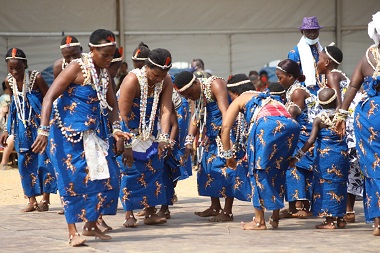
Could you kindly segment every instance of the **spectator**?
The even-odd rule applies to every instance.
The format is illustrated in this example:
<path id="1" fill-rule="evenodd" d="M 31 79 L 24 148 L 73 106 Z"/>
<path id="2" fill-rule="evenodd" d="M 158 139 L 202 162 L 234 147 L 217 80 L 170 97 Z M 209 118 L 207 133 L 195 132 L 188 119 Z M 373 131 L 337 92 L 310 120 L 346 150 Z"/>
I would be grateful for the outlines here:
<path id="1" fill-rule="evenodd" d="M 297 62 L 306 78 L 304 83 L 311 93 L 316 94 L 319 88 L 317 85 L 317 78 L 319 78 L 316 71 L 316 64 L 319 58 L 319 52 L 323 49 L 319 41 L 319 30 L 323 28 L 323 26 L 319 26 L 317 18 L 314 16 L 310 17 L 304 17 L 303 20 L 302 25 L 298 28 L 303 36 L 301 38 L 299 42 L 288 54 L 288 58 L 296 62 Z"/>

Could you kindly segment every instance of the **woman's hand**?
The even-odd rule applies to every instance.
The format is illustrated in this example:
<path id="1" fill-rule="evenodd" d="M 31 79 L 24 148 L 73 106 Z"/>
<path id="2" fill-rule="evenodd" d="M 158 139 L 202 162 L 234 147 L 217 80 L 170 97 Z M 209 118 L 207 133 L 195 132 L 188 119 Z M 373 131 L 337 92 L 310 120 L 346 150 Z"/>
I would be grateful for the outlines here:
<path id="1" fill-rule="evenodd" d="M 113 134 L 113 136 L 117 142 L 120 139 L 125 140 L 129 140 L 131 139 L 133 135 L 131 133 L 119 131 L 115 131 Z"/>
<path id="2" fill-rule="evenodd" d="M 34 142 L 31 147 L 33 152 L 42 154 L 45 150 L 47 145 L 47 141 L 48 137 L 43 135 L 38 135 L 35 141 Z"/>
<path id="3" fill-rule="evenodd" d="M 289 159 L 289 167 L 296 168 L 296 163 L 298 162 L 296 158 L 292 157 Z"/>
<path id="4" fill-rule="evenodd" d="M 120 139 L 116 141 L 116 150 L 115 155 L 118 156 L 122 154 L 123 154 L 124 148 L 124 142 L 123 138 L 118 138 Z"/>
<path id="5" fill-rule="evenodd" d="M 237 163 L 235 158 L 230 158 L 226 160 L 226 162 L 227 166 L 233 169 L 236 169 Z"/>
<path id="6" fill-rule="evenodd" d="M 7 147 L 7 141 L 6 143 L 8 136 L 9 136 L 7 131 L 4 131 L 0 136 L 0 142 L 3 147 Z"/>
<path id="7" fill-rule="evenodd" d="M 335 125 L 335 132 L 341 137 L 343 137 L 345 135 L 346 129 L 346 124 L 345 120 L 337 120 L 336 124 Z"/>
<path id="8" fill-rule="evenodd" d="M 189 144 L 185 146 L 185 149 L 183 157 L 185 161 L 188 159 L 189 155 L 193 155 L 194 151 L 192 145 Z"/>
<path id="9" fill-rule="evenodd" d="M 128 167 L 132 167 L 133 163 L 133 155 L 132 148 L 124 148 L 123 156 L 122 160 L 124 165 L 127 165 Z"/>
<path id="10" fill-rule="evenodd" d="M 167 148 L 169 147 L 167 147 L 169 144 L 165 142 L 159 142 L 158 147 L 158 158 L 161 159 L 165 158 L 167 155 Z"/>

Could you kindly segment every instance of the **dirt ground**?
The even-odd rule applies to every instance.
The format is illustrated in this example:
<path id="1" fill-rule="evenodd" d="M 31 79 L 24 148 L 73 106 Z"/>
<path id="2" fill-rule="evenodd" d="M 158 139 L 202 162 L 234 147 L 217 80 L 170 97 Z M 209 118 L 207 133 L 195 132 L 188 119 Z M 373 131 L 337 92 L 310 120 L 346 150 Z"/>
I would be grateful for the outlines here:
<path id="1" fill-rule="evenodd" d="M 7 170 L 0 170 L 0 191 L 2 195 L 0 199 L 0 206 L 13 205 L 20 205 L 27 204 L 28 200 L 24 198 L 20 177 L 17 167 L 13 165 L 13 169 Z M 179 182 L 176 188 L 176 190 L 178 197 L 182 196 L 189 197 L 194 197 L 198 196 L 197 192 L 196 179 L 196 173 L 194 170 L 193 176 L 185 180 Z M 52 207 L 60 206 L 59 194 L 52 194 L 50 202 Z M 37 198 L 38 202 L 41 198 Z"/>

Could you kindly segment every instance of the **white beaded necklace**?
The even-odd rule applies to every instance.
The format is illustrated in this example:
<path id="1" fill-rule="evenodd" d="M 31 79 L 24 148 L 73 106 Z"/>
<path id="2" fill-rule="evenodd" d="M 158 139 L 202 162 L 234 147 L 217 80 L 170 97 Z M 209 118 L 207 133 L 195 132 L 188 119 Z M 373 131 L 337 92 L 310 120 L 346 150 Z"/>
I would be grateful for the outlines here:
<path id="1" fill-rule="evenodd" d="M 286 92 L 286 99 L 288 102 L 292 102 L 291 97 L 293 93 L 296 89 L 301 89 L 305 91 L 310 97 L 311 95 L 310 91 L 306 88 L 307 87 L 302 86 L 298 80 L 296 80 L 288 89 Z"/>
<path id="2" fill-rule="evenodd" d="M 246 134 L 245 131 L 247 127 L 246 122 L 244 118 L 244 114 L 240 112 L 239 113 L 237 121 L 236 136 L 236 137 L 234 145 L 236 151 L 239 149 L 244 147 L 244 138 Z"/>
<path id="3" fill-rule="evenodd" d="M 68 63 L 66 62 L 64 58 L 62 60 L 62 71 L 66 66 L 67 68 Z"/>
<path id="4" fill-rule="evenodd" d="M 92 87 L 96 90 L 99 101 L 101 112 L 105 117 L 108 113 L 106 109 L 113 111 L 112 110 L 113 108 L 109 105 L 106 99 L 106 94 L 108 89 L 109 79 L 108 71 L 105 69 L 100 69 L 100 74 L 99 78 L 92 60 L 92 58 L 89 54 L 88 59 L 88 67 L 90 71 L 93 82 Z"/>
<path id="5" fill-rule="evenodd" d="M 58 110 L 57 104 L 57 100 L 55 100 L 53 104 L 55 119 L 57 122 L 58 127 L 61 131 L 61 132 L 65 137 L 67 140 L 73 143 L 77 143 L 81 141 L 83 136 L 83 132 L 78 132 L 80 131 L 74 132 L 68 127 L 64 127 L 63 123 Z M 73 139 L 78 136 L 78 135 L 80 136 L 76 139 Z"/>
<path id="6" fill-rule="evenodd" d="M 139 135 L 139 139 L 145 141 L 149 139 L 153 131 L 153 127 L 158 106 L 160 93 L 162 92 L 163 81 L 155 84 L 154 91 L 154 96 L 151 114 L 150 115 L 148 126 L 147 127 L 146 120 L 146 115 L 148 95 L 148 81 L 146 73 L 146 67 L 144 66 L 141 70 L 140 74 L 136 75 L 138 79 L 140 86 L 140 91 L 141 95 L 140 100 L 140 112 Z"/>
<path id="7" fill-rule="evenodd" d="M 31 93 L 34 84 L 36 79 L 37 73 L 35 70 L 32 74 L 32 79 L 30 83 L 29 72 L 26 68 L 24 74 L 24 77 L 22 89 L 21 93 L 18 89 L 16 79 L 10 74 L 8 74 L 8 80 L 11 85 L 12 90 L 15 103 L 18 117 L 22 122 L 25 127 L 26 127 L 30 120 L 32 111 L 30 108 L 28 118 L 26 118 L 26 107 L 29 107 L 28 102 L 26 98 L 26 92 Z M 21 96 L 21 101 L 20 99 Z"/>
<path id="8" fill-rule="evenodd" d="M 380 56 L 379 47 L 373 46 L 371 46 L 371 47 L 367 49 L 366 56 L 368 64 L 372 67 L 374 71 L 373 76 L 373 78 L 376 78 L 379 74 L 380 76 Z M 370 50 L 372 54 L 376 63 L 376 66 L 373 65 L 369 58 L 369 52 Z"/>

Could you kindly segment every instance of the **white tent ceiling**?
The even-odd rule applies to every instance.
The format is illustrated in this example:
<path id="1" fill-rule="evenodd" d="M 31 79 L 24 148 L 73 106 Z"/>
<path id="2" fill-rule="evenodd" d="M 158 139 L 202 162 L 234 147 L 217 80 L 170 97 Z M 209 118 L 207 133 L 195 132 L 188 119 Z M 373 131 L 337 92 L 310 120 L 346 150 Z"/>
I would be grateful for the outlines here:
<path id="1" fill-rule="evenodd" d="M 379 0 L 358 1 L 354 0 L 322 0 L 316 1 L 294 0 L 237 0 L 233 1 L 213 0 L 185 0 L 160 0 L 156 1 L 146 0 L 67 0 L 63 1 L 53 0 L 28 1 L 22 0 L 1 0 L 0 19 L 0 56 L 3 60 L 7 49 L 18 46 L 27 54 L 29 68 L 42 71 L 60 57 L 59 45 L 63 34 L 76 36 L 86 46 L 90 32 L 101 27 L 114 31 L 125 48 L 126 61 L 131 65 L 130 55 L 140 41 L 144 41 L 151 48 L 161 47 L 170 50 L 175 62 L 189 62 L 194 58 L 203 58 L 207 69 L 212 69 L 214 74 L 225 77 L 232 73 L 247 73 L 251 70 L 258 70 L 269 61 L 286 58 L 288 52 L 299 40 L 300 34 L 297 28 L 301 23 L 303 16 L 317 16 L 320 24 L 325 27 L 320 33 L 321 44 L 326 45 L 333 41 L 337 42 L 344 54 L 342 69 L 350 75 L 366 48 L 372 43 L 367 34 L 367 25 L 373 14 L 380 10 Z M 0 61 L 0 80 L 6 76 L 6 66 L 4 61 Z M 85 46 L 83 50 L 87 51 L 89 47 Z"/>

